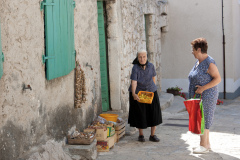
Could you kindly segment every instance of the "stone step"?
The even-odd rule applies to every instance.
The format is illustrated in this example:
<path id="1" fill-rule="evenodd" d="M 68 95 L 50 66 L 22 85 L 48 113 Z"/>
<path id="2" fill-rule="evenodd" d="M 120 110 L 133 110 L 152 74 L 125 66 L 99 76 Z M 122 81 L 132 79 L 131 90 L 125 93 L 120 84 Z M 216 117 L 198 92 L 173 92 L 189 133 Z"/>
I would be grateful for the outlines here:
<path id="1" fill-rule="evenodd" d="M 162 111 L 171 106 L 173 102 L 174 98 L 174 96 L 175 95 L 164 92 L 160 92 L 159 96 L 160 102 L 160 104 Z"/>
<path id="2" fill-rule="evenodd" d="M 68 145 L 68 144 L 64 146 L 63 145 L 63 150 L 74 160 L 86 159 L 91 160 L 95 160 L 97 157 L 97 149 L 96 147 L 97 141 L 96 139 L 89 145 Z"/>
<path id="3" fill-rule="evenodd" d="M 185 106 L 183 102 L 185 99 L 179 96 L 174 96 L 174 99 L 170 106 L 164 110 L 164 112 L 173 113 L 173 114 L 178 113 L 185 111 L 186 111 L 186 110 Z"/>

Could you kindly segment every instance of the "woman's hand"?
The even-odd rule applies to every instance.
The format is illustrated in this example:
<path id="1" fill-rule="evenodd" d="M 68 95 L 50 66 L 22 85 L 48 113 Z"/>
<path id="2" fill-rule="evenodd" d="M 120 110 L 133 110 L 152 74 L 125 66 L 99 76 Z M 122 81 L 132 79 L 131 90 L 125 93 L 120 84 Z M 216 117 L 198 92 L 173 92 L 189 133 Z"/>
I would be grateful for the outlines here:
<path id="1" fill-rule="evenodd" d="M 140 100 L 137 94 L 132 94 L 132 95 L 134 99 L 135 100 L 139 101 Z"/>
<path id="2" fill-rule="evenodd" d="M 195 87 L 197 87 L 197 90 L 194 92 L 197 94 L 203 94 L 201 93 L 205 90 L 203 86 L 196 85 Z"/>

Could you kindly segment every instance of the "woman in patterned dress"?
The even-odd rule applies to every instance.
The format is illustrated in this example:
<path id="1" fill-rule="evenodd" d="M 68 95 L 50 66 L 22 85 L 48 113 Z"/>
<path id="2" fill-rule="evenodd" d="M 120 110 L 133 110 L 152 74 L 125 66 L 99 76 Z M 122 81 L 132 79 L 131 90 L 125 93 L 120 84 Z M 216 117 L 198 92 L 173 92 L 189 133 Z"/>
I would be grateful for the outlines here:
<path id="1" fill-rule="evenodd" d="M 200 136 L 200 146 L 193 149 L 193 153 L 199 154 L 202 153 L 207 153 L 211 149 L 209 139 L 209 130 L 212 124 L 214 114 L 214 110 L 215 110 L 218 97 L 218 89 L 217 85 L 221 82 L 221 78 L 217 67 L 215 62 L 213 58 L 207 54 L 208 44 L 205 38 L 197 38 L 191 42 L 192 48 L 192 53 L 197 60 L 197 61 L 192 69 L 189 74 L 189 96 L 190 98 L 194 97 L 195 94 L 201 94 L 201 96 L 203 104 L 204 115 L 205 121 L 205 127 L 204 134 Z"/>

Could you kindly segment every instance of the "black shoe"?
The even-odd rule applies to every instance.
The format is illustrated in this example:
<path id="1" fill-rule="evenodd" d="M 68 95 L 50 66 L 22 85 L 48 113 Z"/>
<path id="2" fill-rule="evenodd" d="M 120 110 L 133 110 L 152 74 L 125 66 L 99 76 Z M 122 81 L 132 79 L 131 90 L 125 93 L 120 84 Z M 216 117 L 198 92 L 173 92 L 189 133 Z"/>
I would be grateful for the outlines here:
<path id="1" fill-rule="evenodd" d="M 138 141 L 143 142 L 145 142 L 144 136 L 142 135 L 141 134 L 138 138 Z"/>
<path id="2" fill-rule="evenodd" d="M 160 141 L 159 137 L 158 139 L 156 135 L 152 136 L 150 134 L 149 140 L 155 142 L 159 142 Z"/>

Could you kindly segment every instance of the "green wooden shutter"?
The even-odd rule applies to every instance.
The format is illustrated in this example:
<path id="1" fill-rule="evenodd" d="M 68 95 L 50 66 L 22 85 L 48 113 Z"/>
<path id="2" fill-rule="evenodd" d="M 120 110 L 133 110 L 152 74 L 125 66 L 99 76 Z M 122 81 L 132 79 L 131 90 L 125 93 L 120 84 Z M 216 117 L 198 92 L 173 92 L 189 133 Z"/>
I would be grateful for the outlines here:
<path id="1" fill-rule="evenodd" d="M 2 48 L 1 39 L 1 22 L 0 24 L 0 79 L 2 77 L 3 73 L 3 66 L 4 56 L 2 52 Z"/>
<path id="2" fill-rule="evenodd" d="M 97 3 L 98 11 L 98 22 L 99 40 L 100 60 L 100 64 L 101 80 L 101 86 L 102 104 L 102 110 L 104 111 L 108 111 L 109 109 L 109 102 L 108 85 L 108 76 L 107 67 L 106 50 L 106 44 L 105 33 L 104 22 L 103 7 L 103 3 L 102 1 L 98 1 Z"/>
<path id="3" fill-rule="evenodd" d="M 71 0 L 44 0 L 41 5 L 41 8 L 44 8 L 45 18 L 45 47 L 46 52 L 43 58 L 44 62 L 46 62 L 46 76 L 48 80 L 63 76 L 69 74 L 75 67 L 75 56 L 74 33 L 74 13 L 75 1 Z"/>

